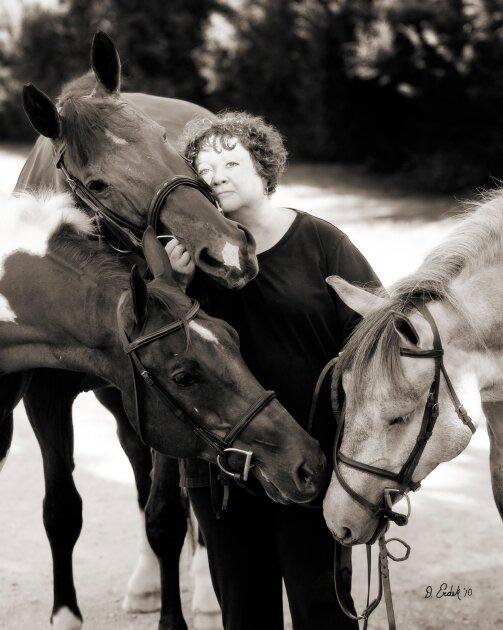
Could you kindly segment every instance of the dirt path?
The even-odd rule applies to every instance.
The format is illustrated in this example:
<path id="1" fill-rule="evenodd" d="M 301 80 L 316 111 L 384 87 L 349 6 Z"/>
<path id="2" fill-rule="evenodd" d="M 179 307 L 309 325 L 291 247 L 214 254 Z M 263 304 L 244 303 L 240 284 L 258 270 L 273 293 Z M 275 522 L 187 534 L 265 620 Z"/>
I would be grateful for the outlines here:
<path id="1" fill-rule="evenodd" d="M 412 545 L 413 551 L 407 563 L 391 565 L 391 576 L 400 630 L 455 630 L 459 628 L 503 628 L 503 554 L 502 525 L 492 499 L 488 467 L 488 441 L 485 427 L 480 428 L 466 452 L 453 462 L 441 466 L 426 480 L 420 493 L 412 497 L 413 516 L 407 529 L 391 531 Z M 75 405 L 76 483 L 84 501 L 84 527 L 75 552 L 75 577 L 80 604 L 87 627 L 95 630 L 156 629 L 157 615 L 128 615 L 119 608 L 125 587 L 136 560 L 137 523 L 138 519 L 131 471 L 116 439 L 114 421 L 89 393 L 81 396 Z M 310 210 L 342 226 L 368 258 L 386 284 L 416 267 L 427 251 L 444 237 L 451 223 L 443 214 L 459 207 L 452 200 L 440 197 L 403 196 L 354 170 L 329 167 L 294 167 L 278 195 L 278 203 Z M 0 477 L 0 630 L 28 630 L 48 628 L 52 594 L 50 554 L 42 523 L 43 474 L 40 454 L 22 407 L 15 413 L 15 432 L 12 449 Z M 0 150 L 0 165 L 10 164 L 0 189 L 10 191 L 23 158 L 16 154 L 10 163 L 8 152 Z M 362 605 L 365 567 L 362 550 L 355 551 L 355 596 Z M 183 558 L 182 585 L 185 610 L 190 621 L 190 578 L 187 570 L 189 559 L 187 549 Z M 434 596 L 442 585 L 471 589 L 472 595 L 462 598 Z M 380 608 L 373 618 L 372 630 L 386 629 L 384 608 Z M 426 586 L 431 585 L 433 596 L 425 600 Z"/>

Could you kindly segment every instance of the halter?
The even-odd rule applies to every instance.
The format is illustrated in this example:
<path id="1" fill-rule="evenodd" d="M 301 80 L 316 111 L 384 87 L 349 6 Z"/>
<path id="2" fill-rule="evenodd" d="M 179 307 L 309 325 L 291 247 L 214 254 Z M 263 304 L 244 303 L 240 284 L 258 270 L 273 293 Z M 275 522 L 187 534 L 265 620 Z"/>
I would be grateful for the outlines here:
<path id="1" fill-rule="evenodd" d="M 433 333 L 433 348 L 429 350 L 417 350 L 400 347 L 400 356 L 422 359 L 433 359 L 435 364 L 433 380 L 429 390 L 419 433 L 414 446 L 402 467 L 398 473 L 366 464 L 345 456 L 340 450 L 345 418 L 346 403 L 341 378 L 337 384 L 337 398 L 334 402 L 334 411 L 337 423 L 335 443 L 334 472 L 339 482 L 346 492 L 378 520 L 376 528 L 367 545 L 368 587 L 367 605 L 364 611 L 359 615 L 354 614 L 350 595 L 352 570 L 351 561 L 351 547 L 336 544 L 334 559 L 334 579 L 336 596 L 341 607 L 347 616 L 356 620 L 364 619 L 364 630 L 366 630 L 369 616 L 380 603 L 384 591 L 390 630 L 396 629 L 389 577 L 388 558 L 397 561 L 405 561 L 410 555 L 410 546 L 399 538 L 384 539 L 391 520 L 400 527 L 407 524 L 411 510 L 408 492 L 417 490 L 421 484 L 411 480 L 439 416 L 439 395 L 441 375 L 443 375 L 450 397 L 459 418 L 475 434 L 475 426 L 456 394 L 443 362 L 444 353 L 439 332 L 435 321 L 427 307 L 423 303 L 413 302 L 413 306 L 420 312 L 429 324 Z M 339 466 L 340 461 L 348 466 L 372 475 L 385 478 L 398 484 L 399 488 L 384 488 L 381 500 L 376 503 L 371 502 L 351 488 L 342 476 Z M 379 573 L 378 592 L 376 598 L 370 603 L 371 553 L 371 546 L 377 539 L 379 543 Z M 321 374 L 316 388 L 310 417 L 314 416 L 317 400 L 317 393 L 328 374 L 332 374 L 338 358 L 329 362 Z M 399 557 L 392 554 L 387 548 L 387 544 L 393 541 L 401 543 L 405 550 L 403 556 Z M 393 510 L 393 503 L 404 497 L 407 503 L 407 514 L 401 514 Z M 400 314 L 402 318 L 407 319 L 404 315 Z"/>
<path id="2" fill-rule="evenodd" d="M 77 177 L 71 175 L 64 164 L 64 155 L 67 145 L 63 143 L 55 153 L 54 158 L 55 167 L 61 171 L 74 195 L 94 214 L 120 244 L 120 248 L 112 244 L 109 238 L 105 238 L 110 246 L 120 253 L 129 253 L 134 252 L 142 254 L 141 240 L 145 228 L 123 218 L 102 203 Z M 218 208 L 217 202 L 209 186 L 201 179 L 184 176 L 175 176 L 169 180 L 164 182 L 153 195 L 147 213 L 147 226 L 152 226 L 157 236 L 160 210 L 170 194 L 179 187 L 183 186 L 193 188 L 200 192 L 214 205 Z M 191 164 L 185 157 L 181 156 L 188 165 L 193 169 Z"/>
<path id="3" fill-rule="evenodd" d="M 136 351 L 147 345 L 181 329 L 186 329 L 187 323 L 197 316 L 200 306 L 195 299 L 185 317 L 168 324 L 149 334 L 140 336 L 131 341 L 126 332 L 124 322 L 119 307 L 117 311 L 118 329 L 124 351 L 129 357 L 132 373 L 134 397 L 134 427 L 143 443 L 145 443 L 145 428 L 141 408 L 139 377 L 151 388 L 174 416 L 191 428 L 193 432 L 217 453 L 216 461 L 222 473 L 240 481 L 247 481 L 254 452 L 233 447 L 234 443 L 251 422 L 275 397 L 275 393 L 267 390 L 251 407 L 240 421 L 227 432 L 222 439 L 196 422 L 181 409 L 176 400 L 155 376 L 142 363 Z M 230 453 L 234 453 L 244 456 L 242 472 L 235 472 L 229 469 L 227 458 Z M 160 290 L 151 290 L 161 302 L 167 305 L 167 301 Z"/>

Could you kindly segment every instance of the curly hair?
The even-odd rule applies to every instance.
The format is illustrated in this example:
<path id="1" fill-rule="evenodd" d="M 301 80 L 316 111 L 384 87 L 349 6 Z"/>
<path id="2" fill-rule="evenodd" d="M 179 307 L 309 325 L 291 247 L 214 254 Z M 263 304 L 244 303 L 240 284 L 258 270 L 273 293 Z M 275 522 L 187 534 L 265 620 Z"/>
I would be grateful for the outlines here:
<path id="1" fill-rule="evenodd" d="M 265 183 L 267 196 L 271 195 L 276 189 L 278 181 L 286 166 L 287 158 L 287 152 L 281 135 L 276 128 L 265 122 L 263 118 L 244 112 L 237 112 L 231 111 L 218 114 L 213 119 L 207 118 L 196 118 L 188 122 L 185 127 L 180 139 L 180 147 L 186 158 L 194 165 L 198 154 L 204 147 L 210 147 L 218 151 L 218 145 L 226 149 L 233 149 L 235 138 L 249 151 L 258 173 Z"/>

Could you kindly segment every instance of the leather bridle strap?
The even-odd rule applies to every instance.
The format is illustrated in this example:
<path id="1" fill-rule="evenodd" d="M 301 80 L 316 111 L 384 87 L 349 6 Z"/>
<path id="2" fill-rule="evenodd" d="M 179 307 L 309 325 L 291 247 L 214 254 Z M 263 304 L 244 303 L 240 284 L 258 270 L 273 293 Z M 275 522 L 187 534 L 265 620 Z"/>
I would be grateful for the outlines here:
<path id="1" fill-rule="evenodd" d="M 135 252 L 142 254 L 142 237 L 145 228 L 120 217 L 112 210 L 103 204 L 78 178 L 71 175 L 64 164 L 64 153 L 67 146 L 63 143 L 54 155 L 54 165 L 61 171 L 74 195 L 104 223 L 112 234 L 116 237 L 125 249 L 117 249 L 109 241 L 109 245 L 121 253 Z M 159 219 L 159 214 L 165 201 L 172 192 L 181 186 L 194 188 L 200 192 L 214 205 L 218 208 L 218 204 L 209 186 L 202 180 L 185 176 L 175 176 L 171 179 L 163 183 L 152 197 L 147 214 L 147 225 L 151 225 L 157 235 Z"/>
<path id="2" fill-rule="evenodd" d="M 135 427 L 141 439 L 145 444 L 145 435 L 140 406 L 140 392 L 137 382 L 137 375 L 141 376 L 144 382 L 153 390 L 175 417 L 191 428 L 193 432 L 213 450 L 217 452 L 217 463 L 223 473 L 236 479 L 246 481 L 250 470 L 253 452 L 233 447 L 234 443 L 251 422 L 275 397 L 275 393 L 267 390 L 250 408 L 239 422 L 229 430 L 222 439 L 196 422 L 180 408 L 176 400 L 151 372 L 145 368 L 138 355 L 137 350 L 186 326 L 189 321 L 196 316 L 199 310 L 199 303 L 194 300 L 184 319 L 180 319 L 165 326 L 153 332 L 139 337 L 131 341 L 128 336 L 119 313 L 118 314 L 119 331 L 124 351 L 129 356 L 133 377 L 135 404 Z M 228 454 L 234 452 L 245 456 L 242 472 L 238 473 L 228 469 L 227 458 Z M 158 298 L 163 301 L 163 297 L 156 292 Z"/>
<path id="3" fill-rule="evenodd" d="M 176 189 L 181 186 L 193 188 L 202 193 L 212 204 L 216 206 L 216 200 L 210 187 L 204 181 L 184 176 L 177 176 L 166 182 L 157 190 L 151 202 L 147 216 L 147 223 L 157 232 L 157 227 L 159 220 L 159 213 L 168 196 Z"/>
<path id="4" fill-rule="evenodd" d="M 367 606 L 361 615 L 357 616 L 351 609 L 352 603 L 349 595 L 351 586 L 351 548 L 337 545 L 334 556 L 334 580 L 336 595 L 340 605 L 346 615 L 354 619 L 364 619 L 364 630 L 367 628 L 368 618 L 379 603 L 384 591 L 389 625 L 390 630 L 395 630 L 396 626 L 389 577 L 388 558 L 398 561 L 405 561 L 410 553 L 410 546 L 400 539 L 395 538 L 386 540 L 384 536 L 390 521 L 394 521 L 398 526 L 407 524 L 409 514 L 405 515 L 393 512 L 391 492 L 397 493 L 406 498 L 410 509 L 407 492 L 419 488 L 420 484 L 412 481 L 412 477 L 436 423 L 439 413 L 438 405 L 441 375 L 444 376 L 449 395 L 459 418 L 474 433 L 476 428 L 459 400 L 443 363 L 443 350 L 439 332 L 434 319 L 424 304 L 413 302 L 415 307 L 429 323 L 433 333 L 433 349 L 427 350 L 400 348 L 400 355 L 415 358 L 428 358 L 434 360 L 434 376 L 429 390 L 419 433 L 414 446 L 407 459 L 398 473 L 359 462 L 342 454 L 340 450 L 345 412 L 345 402 L 341 376 L 338 383 L 337 401 L 334 407 L 337 423 L 335 443 L 334 471 L 340 484 L 353 499 L 367 509 L 378 521 L 377 527 L 367 546 L 368 576 L 371 570 L 370 548 L 375 540 L 379 540 L 379 590 L 376 598 L 370 604 L 370 577 L 367 595 Z M 398 484 L 399 489 L 385 489 L 382 501 L 375 504 L 370 502 L 350 487 L 343 477 L 339 468 L 339 461 L 363 472 L 388 479 Z M 332 360 L 322 372 L 316 386 L 310 417 L 314 417 L 319 393 L 324 380 L 333 369 L 337 360 Z M 406 551 L 402 558 L 396 557 L 388 551 L 386 545 L 393 540 L 400 542 Z M 391 493 L 388 498 L 386 492 Z"/>
<path id="5" fill-rule="evenodd" d="M 72 176 L 67 170 L 63 160 L 64 146 L 56 156 L 55 161 L 56 167 L 62 172 L 73 194 L 102 221 L 106 224 L 109 229 L 126 249 L 122 250 L 126 253 L 132 251 L 142 254 L 142 245 L 141 241 L 144 229 L 120 217 L 114 212 L 103 204 L 92 192 L 88 190 L 78 178 Z"/>

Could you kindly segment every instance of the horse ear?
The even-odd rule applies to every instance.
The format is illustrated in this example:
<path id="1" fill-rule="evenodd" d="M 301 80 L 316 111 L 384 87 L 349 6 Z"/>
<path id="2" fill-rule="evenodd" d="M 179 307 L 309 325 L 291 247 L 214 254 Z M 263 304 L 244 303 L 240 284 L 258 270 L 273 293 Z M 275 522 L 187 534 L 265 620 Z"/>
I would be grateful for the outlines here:
<path id="1" fill-rule="evenodd" d="M 26 84 L 23 89 L 23 107 L 31 124 L 38 133 L 51 139 L 56 139 L 61 137 L 61 118 L 54 104 L 48 96 L 31 84 Z"/>
<path id="2" fill-rule="evenodd" d="M 137 265 L 134 265 L 130 274 L 130 284 L 133 301 L 133 308 L 136 325 L 139 325 L 144 322 L 147 316 L 147 289 L 146 284 L 138 269 Z"/>
<path id="3" fill-rule="evenodd" d="M 398 313 L 394 318 L 394 327 L 399 335 L 410 343 L 415 346 L 419 346 L 420 337 L 416 329 L 411 322 L 407 317 L 403 317 Z"/>
<path id="4" fill-rule="evenodd" d="M 101 31 L 97 31 L 93 39 L 91 53 L 91 65 L 98 83 L 109 93 L 117 93 L 120 91 L 121 71 L 121 65 L 119 55 L 112 39 L 105 33 Z"/>
<path id="5" fill-rule="evenodd" d="M 334 275 L 326 278 L 326 282 L 334 289 L 342 301 L 350 308 L 357 313 L 364 317 L 384 303 L 385 299 L 359 287 L 353 285 L 339 277 Z"/>
<path id="6" fill-rule="evenodd" d="M 168 255 L 163 246 L 155 235 L 154 229 L 150 226 L 145 230 L 142 241 L 144 255 L 154 278 L 159 278 L 174 286 L 178 286 L 176 281 L 173 276 L 173 272 Z"/>

